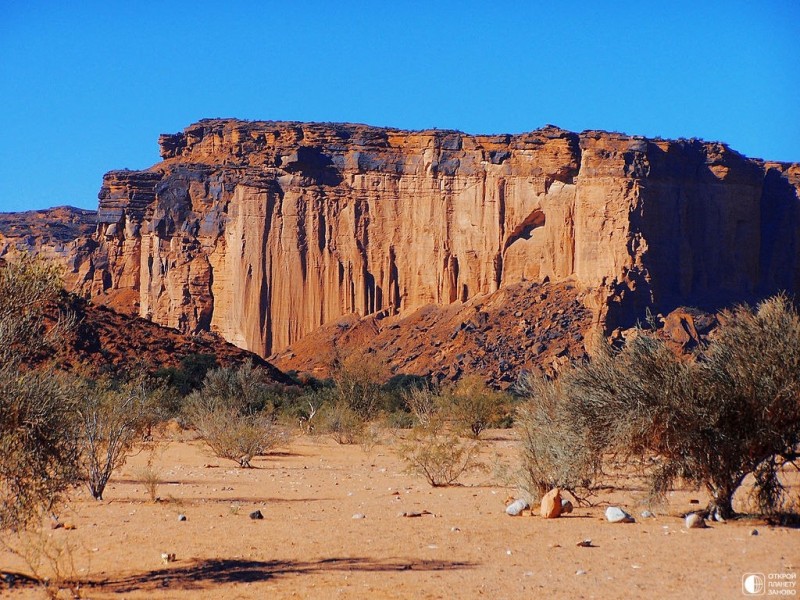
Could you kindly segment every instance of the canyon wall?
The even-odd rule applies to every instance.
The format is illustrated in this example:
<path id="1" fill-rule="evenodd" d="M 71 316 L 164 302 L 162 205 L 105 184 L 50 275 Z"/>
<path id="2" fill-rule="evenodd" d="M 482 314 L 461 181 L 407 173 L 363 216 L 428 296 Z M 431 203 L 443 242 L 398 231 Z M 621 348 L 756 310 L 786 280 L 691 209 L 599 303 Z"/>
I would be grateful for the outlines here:
<path id="1" fill-rule="evenodd" d="M 749 159 L 716 142 L 654 140 L 602 132 L 571 133 L 551 126 L 522 135 L 475 136 L 449 131 L 410 132 L 357 125 L 204 120 L 175 135 L 160 136 L 162 162 L 145 171 L 112 171 L 105 176 L 101 191 L 95 247 L 72 261 L 74 285 L 97 297 L 122 298 L 150 320 L 189 332 L 211 329 L 237 345 L 267 357 L 342 314 L 403 314 L 425 305 L 461 302 L 521 281 L 569 280 L 581 288 L 597 320 L 609 328 L 629 325 L 647 309 L 667 310 L 681 303 L 705 305 L 748 299 L 780 289 L 797 291 L 800 274 L 798 195 L 800 167 Z"/>

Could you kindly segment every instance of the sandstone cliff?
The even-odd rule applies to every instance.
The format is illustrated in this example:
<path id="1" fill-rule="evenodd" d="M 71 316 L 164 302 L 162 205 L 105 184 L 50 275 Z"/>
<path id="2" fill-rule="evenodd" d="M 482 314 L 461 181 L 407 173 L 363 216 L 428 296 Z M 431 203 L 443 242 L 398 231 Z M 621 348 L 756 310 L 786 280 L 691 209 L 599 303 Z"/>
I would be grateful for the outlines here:
<path id="1" fill-rule="evenodd" d="M 263 356 L 282 350 L 322 325 L 350 314 L 407 315 L 424 306 L 462 303 L 522 281 L 572 281 L 599 322 L 610 328 L 629 325 L 648 308 L 665 312 L 678 304 L 711 305 L 746 299 L 780 289 L 798 290 L 800 266 L 799 166 L 751 160 L 716 142 L 654 140 L 593 131 L 578 134 L 551 127 L 520 135 L 473 136 L 451 131 L 410 132 L 358 125 L 204 120 L 177 134 L 160 136 L 162 162 L 145 171 L 114 171 L 106 174 L 100 194 L 96 245 L 71 260 L 75 285 L 96 297 L 121 297 L 152 321 L 189 332 L 210 330 Z"/>

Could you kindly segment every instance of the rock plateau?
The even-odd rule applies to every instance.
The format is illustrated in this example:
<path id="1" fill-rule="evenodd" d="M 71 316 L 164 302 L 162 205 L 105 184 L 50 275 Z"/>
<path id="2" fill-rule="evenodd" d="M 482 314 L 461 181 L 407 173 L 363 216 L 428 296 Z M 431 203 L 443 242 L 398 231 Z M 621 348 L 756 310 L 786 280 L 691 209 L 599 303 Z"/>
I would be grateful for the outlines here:
<path id="1" fill-rule="evenodd" d="M 666 313 L 679 305 L 714 307 L 779 291 L 797 292 L 800 281 L 800 165 L 749 159 L 722 144 L 691 140 L 668 141 L 595 131 L 573 133 L 551 126 L 521 135 L 469 135 L 454 131 L 407 131 L 348 124 L 203 120 L 178 133 L 160 136 L 161 162 L 143 171 L 112 171 L 103 178 L 95 233 L 75 241 L 64 260 L 73 289 L 183 332 L 215 331 L 234 344 L 265 357 L 281 353 L 321 327 L 355 317 L 397 323 L 422 310 L 444 310 L 441 323 L 451 324 L 450 308 L 489 305 L 495 295 L 532 284 L 566 286 L 575 291 L 564 307 L 576 300 L 606 332 L 631 325 L 648 310 Z"/>

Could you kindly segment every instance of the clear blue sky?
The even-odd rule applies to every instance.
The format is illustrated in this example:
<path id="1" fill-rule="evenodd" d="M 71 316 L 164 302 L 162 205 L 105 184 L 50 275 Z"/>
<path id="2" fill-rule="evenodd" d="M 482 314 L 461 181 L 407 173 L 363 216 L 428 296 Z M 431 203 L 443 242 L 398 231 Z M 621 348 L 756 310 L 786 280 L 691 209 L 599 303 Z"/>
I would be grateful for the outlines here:
<path id="1" fill-rule="evenodd" d="M 692 137 L 723 141 L 749 156 L 800 162 L 800 1 L 749 0 L 634 2 L 341 1 L 221 2 L 49 2 L 1 0 L 0 15 L 0 210 L 21 210 L 65 204 L 94 208 L 103 172 L 119 168 L 144 168 L 158 162 L 157 134 L 178 131 L 202 117 L 291 120 L 348 121 L 405 128 L 451 128 L 473 133 L 523 132 L 551 123 L 571 130 L 604 129 L 651 136 Z"/>

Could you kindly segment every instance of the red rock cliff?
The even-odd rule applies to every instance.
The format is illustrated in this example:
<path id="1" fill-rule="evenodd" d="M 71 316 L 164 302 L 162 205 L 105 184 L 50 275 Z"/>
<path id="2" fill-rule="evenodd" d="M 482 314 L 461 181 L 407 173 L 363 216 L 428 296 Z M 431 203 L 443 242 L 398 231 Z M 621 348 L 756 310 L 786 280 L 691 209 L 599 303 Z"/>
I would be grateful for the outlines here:
<path id="1" fill-rule="evenodd" d="M 159 323 L 189 331 L 213 329 L 233 343 L 266 356 L 283 348 L 325 323 L 349 313 L 407 312 L 424 305 L 459 302 L 523 280 L 571 279 L 587 292 L 590 306 L 609 327 L 629 324 L 647 308 L 666 310 L 678 303 L 705 304 L 738 300 L 779 289 L 797 290 L 800 265 L 798 198 L 800 166 L 750 160 L 718 143 L 652 140 L 602 132 L 573 133 L 552 127 L 521 135 L 474 136 L 450 131 L 411 132 L 355 125 L 206 120 L 160 139 L 162 162 L 145 171 L 114 171 L 106 174 L 99 198 L 97 250 L 83 262 L 81 285 L 95 294 L 121 293 L 138 298 L 138 313 Z"/>

